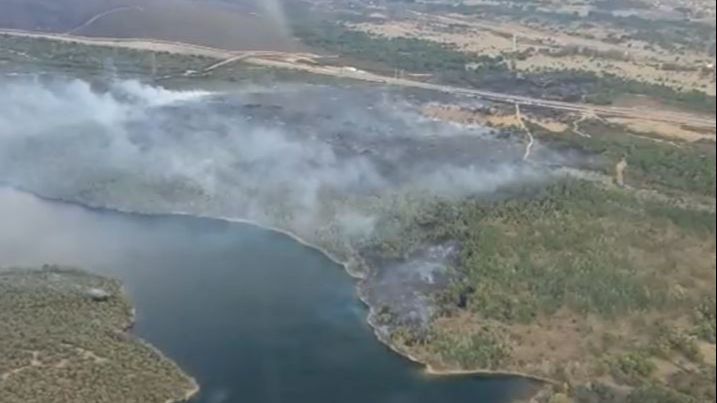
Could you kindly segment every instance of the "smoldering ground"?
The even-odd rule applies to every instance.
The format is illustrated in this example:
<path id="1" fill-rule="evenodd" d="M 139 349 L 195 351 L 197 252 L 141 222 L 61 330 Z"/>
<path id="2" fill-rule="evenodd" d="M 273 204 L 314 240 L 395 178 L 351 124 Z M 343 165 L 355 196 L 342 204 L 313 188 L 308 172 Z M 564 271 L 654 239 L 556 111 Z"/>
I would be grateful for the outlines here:
<path id="1" fill-rule="evenodd" d="M 545 172 L 520 162 L 523 145 L 520 140 L 503 139 L 486 129 L 458 127 L 428 120 L 399 94 L 373 89 L 295 84 L 271 88 L 258 88 L 221 93 L 198 91 L 173 91 L 132 81 L 114 81 L 104 88 L 95 88 L 85 81 L 57 78 L 53 79 L 4 79 L 0 86 L 4 106 L 0 110 L 0 180 L 42 195 L 121 209 L 155 212 L 181 211 L 196 214 L 249 219 L 270 225 L 291 223 L 292 230 L 308 229 L 327 218 L 326 200 L 377 197 L 386 192 L 413 191 L 429 195 L 457 197 L 489 193 L 505 185 L 545 179 Z M 333 218 L 350 232 L 370 232 L 372 219 L 362 212 L 343 209 Z"/>
<path id="2" fill-rule="evenodd" d="M 44 196 L 93 205 L 152 213 L 184 212 L 199 215 L 248 219 L 292 231 L 314 243 L 313 234 L 332 223 L 340 232 L 329 232 L 335 238 L 364 236 L 374 233 L 382 218 L 372 207 L 387 200 L 387 210 L 395 207 L 390 196 L 406 192 L 423 197 L 488 196 L 503 186 L 550 179 L 547 171 L 521 161 L 524 145 L 520 137 L 508 138 L 481 127 L 466 128 L 428 120 L 418 113 L 419 105 L 402 93 L 357 87 L 302 85 L 250 88 L 223 93 L 167 90 L 133 81 L 111 81 L 96 85 L 81 81 L 58 78 L 50 79 L 6 79 L 0 83 L 0 182 Z M 129 286 L 151 288 L 151 295 L 179 293 L 175 277 L 162 270 L 153 275 L 153 259 L 164 262 L 177 248 L 174 242 L 188 250 L 194 246 L 187 239 L 217 237 L 232 247 L 243 240 L 221 233 L 208 234 L 201 226 L 174 231 L 150 222 L 134 223 L 134 214 L 115 221 L 110 213 L 91 214 L 76 205 L 39 203 L 35 197 L 0 192 L 0 265 L 76 264 L 98 272 L 118 270 Z M 445 262 L 454 252 L 452 243 L 433 246 L 402 261 L 381 267 L 358 286 L 370 307 L 388 307 L 402 320 L 396 324 L 425 324 L 433 314 L 431 293 L 446 283 Z M 248 298 L 252 292 L 261 293 L 260 302 L 295 288 L 296 277 L 273 275 L 262 268 L 251 274 L 272 288 L 240 286 L 231 291 Z M 206 276 L 203 263 L 215 257 L 203 255 L 189 269 L 197 280 Z M 381 322 L 379 332 L 391 333 L 390 325 Z M 243 306 L 255 316 L 256 304 Z"/>
<path id="3" fill-rule="evenodd" d="M 44 196 L 95 206 L 149 213 L 181 213 L 252 221 L 294 233 L 343 260 L 352 258 L 350 251 L 364 240 L 394 235 L 384 216 L 406 206 L 401 199 L 487 197 L 506 187 L 544 182 L 552 178 L 547 166 L 562 156 L 543 152 L 544 164 L 527 164 L 522 160 L 525 144 L 521 136 L 510 136 L 477 126 L 467 127 L 433 121 L 420 114 L 420 102 L 403 93 L 364 87 L 290 84 L 240 89 L 229 92 L 174 91 L 133 81 L 111 81 L 98 84 L 63 78 L 19 78 L 0 81 L 0 182 Z M 447 257 L 415 253 L 403 261 L 387 262 L 366 275 L 361 292 L 370 306 L 388 306 L 406 323 L 424 325 L 431 315 L 431 293 L 448 282 Z M 51 238 L 48 251 L 64 251 L 77 261 L 77 248 Z M 96 239 L 109 239 L 99 233 Z"/>

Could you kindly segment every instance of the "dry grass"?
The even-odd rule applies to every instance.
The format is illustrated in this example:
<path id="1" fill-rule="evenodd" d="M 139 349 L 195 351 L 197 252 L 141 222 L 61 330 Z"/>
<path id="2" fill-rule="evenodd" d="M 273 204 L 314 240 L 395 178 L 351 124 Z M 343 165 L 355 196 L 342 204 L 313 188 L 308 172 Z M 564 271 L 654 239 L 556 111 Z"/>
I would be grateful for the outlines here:
<path id="1" fill-rule="evenodd" d="M 434 119 L 466 125 L 479 125 L 499 128 L 522 127 L 515 113 L 503 112 L 494 112 L 478 110 L 474 110 L 454 105 L 428 104 L 420 110 L 426 116 Z M 523 113 L 522 118 L 551 132 L 560 133 L 565 131 L 570 127 L 565 123 L 554 119 L 526 117 Z"/>
<path id="2" fill-rule="evenodd" d="M 703 140 L 715 141 L 715 132 L 707 133 L 684 127 L 684 126 L 667 122 L 662 122 L 639 119 L 617 118 L 607 118 L 608 122 L 620 125 L 625 127 L 629 130 L 638 133 L 654 135 L 658 135 L 666 139 L 691 142 Z"/>
<path id="3" fill-rule="evenodd" d="M 513 51 L 513 34 L 518 36 L 518 50 L 534 49 L 533 53 L 527 58 L 516 63 L 516 69 L 523 71 L 551 71 L 571 69 L 600 73 L 609 73 L 630 79 L 656 84 L 663 84 L 677 89 L 702 91 L 710 95 L 715 95 L 715 84 L 712 77 L 701 74 L 698 69 L 691 71 L 675 71 L 662 68 L 662 63 L 675 63 L 674 53 L 652 48 L 645 49 L 646 43 L 637 41 L 616 44 L 601 40 L 611 34 L 619 36 L 625 32 L 597 28 L 586 29 L 579 32 L 565 32 L 559 27 L 549 29 L 513 22 L 500 22 L 480 20 L 467 16 L 454 14 L 439 15 L 414 13 L 412 19 L 347 24 L 351 29 L 387 38 L 416 38 L 449 45 L 462 52 L 486 55 L 510 55 Z M 626 60 L 583 55 L 563 56 L 559 57 L 537 53 L 538 50 L 555 50 L 578 47 L 622 55 Z M 704 65 L 705 56 L 688 50 L 680 58 L 680 64 L 699 68 Z"/>
<path id="4" fill-rule="evenodd" d="M 451 32 L 447 26 L 439 23 L 434 23 L 403 20 L 405 21 L 393 21 L 381 24 L 371 23 L 348 24 L 349 28 L 378 36 L 389 38 L 418 38 L 453 46 L 459 51 L 492 55 L 498 55 L 512 50 L 512 40 L 508 37 L 502 36 L 485 29 L 465 27 L 459 31 Z"/>
<path id="5" fill-rule="evenodd" d="M 543 54 L 535 54 L 525 59 L 516 62 L 516 69 L 523 71 L 555 71 L 572 69 L 597 73 L 601 74 L 606 73 L 633 80 L 654 84 L 661 84 L 686 90 L 695 90 L 702 91 L 710 95 L 715 95 L 715 85 L 711 78 L 702 74 L 698 71 L 677 71 L 660 69 L 656 63 L 651 64 L 636 60 L 624 61 L 601 58 L 597 59 L 584 56 L 569 56 L 555 57 Z"/>

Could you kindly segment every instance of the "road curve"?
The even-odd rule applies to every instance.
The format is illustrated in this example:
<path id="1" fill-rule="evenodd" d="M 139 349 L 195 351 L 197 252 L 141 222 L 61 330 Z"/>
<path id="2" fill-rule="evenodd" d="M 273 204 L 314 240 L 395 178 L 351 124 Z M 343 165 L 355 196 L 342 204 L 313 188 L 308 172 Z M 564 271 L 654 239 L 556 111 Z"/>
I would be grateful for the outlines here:
<path id="1" fill-rule="evenodd" d="M 105 11 L 97 14 L 93 16 L 81 24 L 69 30 L 64 33 L 66 35 L 72 34 L 83 29 L 88 26 L 92 24 L 96 21 L 109 15 L 119 12 L 129 11 L 133 10 L 138 11 L 144 10 L 138 6 L 120 6 Z"/>

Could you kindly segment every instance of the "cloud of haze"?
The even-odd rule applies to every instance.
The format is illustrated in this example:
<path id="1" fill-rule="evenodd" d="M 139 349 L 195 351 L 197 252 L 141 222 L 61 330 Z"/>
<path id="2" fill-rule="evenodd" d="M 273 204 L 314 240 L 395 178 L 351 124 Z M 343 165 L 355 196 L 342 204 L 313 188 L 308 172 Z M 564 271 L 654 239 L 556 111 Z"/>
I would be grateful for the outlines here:
<path id="1" fill-rule="evenodd" d="M 405 99 L 375 90 L 303 85 L 280 88 L 257 88 L 223 94 L 200 91 L 174 91 L 133 81 L 116 81 L 98 88 L 84 81 L 69 79 L 25 79 L 0 80 L 4 108 L 0 108 L 0 181 L 43 195 L 116 208 L 152 212 L 174 212 L 249 219 L 269 225 L 288 226 L 299 232 L 310 232 L 330 219 L 349 236 L 371 233 L 376 218 L 365 210 L 353 208 L 354 200 L 370 200 L 385 193 L 408 190 L 429 196 L 458 197 L 491 193 L 503 186 L 546 179 L 542 172 L 519 162 L 522 144 L 496 138 L 486 130 L 461 128 L 424 119 Z M 343 207 L 327 204 L 326 200 L 340 200 Z"/>
<path id="2" fill-rule="evenodd" d="M 255 2 L 257 7 L 264 11 L 271 19 L 284 37 L 290 37 L 291 31 L 284 10 L 281 0 L 256 0 Z"/>

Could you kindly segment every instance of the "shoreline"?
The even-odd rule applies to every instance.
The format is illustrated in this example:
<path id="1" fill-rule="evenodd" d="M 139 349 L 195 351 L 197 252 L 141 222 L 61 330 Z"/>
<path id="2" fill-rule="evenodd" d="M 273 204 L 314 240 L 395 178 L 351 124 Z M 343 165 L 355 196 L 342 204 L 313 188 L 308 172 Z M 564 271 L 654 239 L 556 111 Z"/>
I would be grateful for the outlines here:
<path id="1" fill-rule="evenodd" d="M 67 273 L 84 277 L 96 278 L 109 283 L 113 286 L 113 291 L 106 295 L 110 298 L 116 300 L 119 305 L 129 309 L 122 310 L 118 323 L 112 323 L 102 332 L 110 336 L 119 337 L 122 342 L 148 350 L 149 356 L 155 361 L 169 367 L 175 376 L 181 380 L 176 382 L 187 383 L 186 387 L 167 390 L 168 397 L 162 402 L 167 403 L 188 403 L 200 390 L 199 384 L 195 378 L 181 368 L 178 363 L 165 354 L 157 347 L 133 332 L 133 328 L 136 323 L 136 309 L 128 292 L 123 282 L 118 278 L 73 265 L 54 265 L 48 264 L 25 266 L 16 266 L 12 264 L 8 266 L 0 266 L 0 274 L 6 271 L 12 274 L 15 270 L 19 273 L 35 273 L 41 275 L 57 273 L 61 275 Z M 31 367 L 54 368 L 64 368 L 69 359 L 65 357 L 55 362 L 41 362 L 37 356 L 44 350 L 32 350 L 33 354 L 32 360 L 29 364 L 15 368 L 11 368 L 5 373 L 0 373 L 0 384 L 10 376 Z M 83 342 L 68 342 L 63 340 L 54 341 L 65 346 L 73 347 L 83 352 L 83 356 L 87 353 L 94 357 L 95 363 L 109 360 L 94 353 L 92 349 L 85 349 Z M 76 290 L 82 285 L 72 284 L 70 290 Z M 33 193 L 22 192 L 31 196 L 36 197 Z M 130 372 L 130 377 L 134 377 L 138 374 Z M 0 185 L 0 189 L 8 188 Z"/>
<path id="2" fill-rule="evenodd" d="M 161 359 L 173 364 L 179 372 L 188 380 L 191 385 L 191 388 L 185 391 L 183 397 L 177 398 L 168 398 L 164 403 L 183 403 L 187 402 L 194 397 L 200 392 L 200 386 L 196 379 L 188 373 L 183 370 L 176 362 L 162 352 L 161 350 L 142 338 L 136 335 L 132 331 L 136 321 L 136 309 L 125 289 L 124 284 L 121 284 L 120 289 L 122 297 L 127 299 L 132 307 L 127 323 L 122 328 L 122 332 L 132 335 L 136 342 L 149 349 Z M 36 196 L 32 193 L 29 194 Z"/>
<path id="3" fill-rule="evenodd" d="M 483 369 L 437 369 L 429 363 L 405 351 L 382 335 L 374 322 L 374 309 L 367 301 L 362 292 L 362 281 L 366 278 L 361 274 L 350 269 L 350 262 L 344 262 L 324 248 L 308 241 L 296 234 L 286 229 L 264 224 L 251 219 L 221 216 L 214 216 L 190 213 L 185 211 L 174 211 L 163 213 L 151 213 L 115 207 L 111 207 L 52 197 L 43 196 L 31 191 L 12 186 L 5 186 L 11 189 L 28 194 L 41 200 L 56 202 L 91 210 L 150 216 L 177 216 L 194 218 L 219 220 L 231 223 L 246 224 L 261 229 L 277 233 L 288 237 L 306 247 L 317 251 L 334 263 L 341 266 L 350 277 L 356 280 L 355 288 L 357 297 L 368 310 L 366 321 L 378 341 L 394 353 L 422 367 L 424 373 L 433 376 L 499 376 L 514 377 L 541 383 L 543 387 L 547 385 L 559 385 L 558 381 L 546 377 L 515 371 L 506 371 Z M 196 385 L 195 380 L 190 377 Z M 149 346 L 156 350 L 154 346 Z M 182 402 L 181 400 L 173 403 Z"/>

